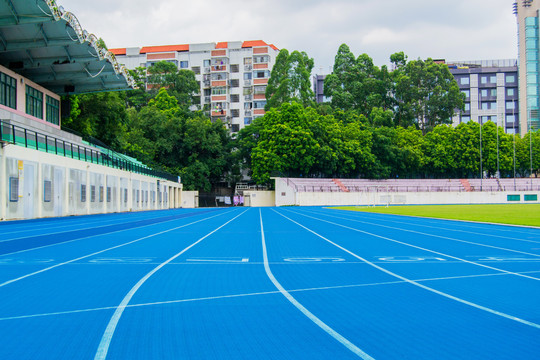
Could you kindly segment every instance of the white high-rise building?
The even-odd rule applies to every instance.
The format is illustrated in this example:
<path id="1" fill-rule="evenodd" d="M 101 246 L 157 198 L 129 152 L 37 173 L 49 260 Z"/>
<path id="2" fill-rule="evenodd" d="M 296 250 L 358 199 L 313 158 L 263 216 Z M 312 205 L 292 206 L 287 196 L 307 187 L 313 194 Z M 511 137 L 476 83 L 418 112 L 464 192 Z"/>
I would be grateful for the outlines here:
<path id="1" fill-rule="evenodd" d="M 245 126 L 251 123 L 253 119 L 264 115 L 266 102 L 265 94 L 271 70 L 279 51 L 276 47 L 261 40 L 247 41 L 158 46 L 153 46 L 138 48 L 129 48 L 111 49 L 119 63 L 123 64 L 129 69 L 134 69 L 138 67 L 148 67 L 160 61 L 166 61 L 174 63 L 180 69 L 188 69 L 194 72 L 197 80 L 200 84 L 200 109 L 207 111 L 212 120 L 221 119 L 234 134 Z"/>

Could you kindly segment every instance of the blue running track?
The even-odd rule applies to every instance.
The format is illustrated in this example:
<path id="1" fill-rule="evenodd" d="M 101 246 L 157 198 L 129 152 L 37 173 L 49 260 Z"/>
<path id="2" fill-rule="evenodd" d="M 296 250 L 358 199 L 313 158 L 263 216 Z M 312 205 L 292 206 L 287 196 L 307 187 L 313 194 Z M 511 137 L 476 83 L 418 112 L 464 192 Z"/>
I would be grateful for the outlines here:
<path id="1" fill-rule="evenodd" d="M 0 224 L 0 359 L 12 360 L 67 359 L 486 359 L 540 359 L 540 229 L 340 211 L 316 207 L 297 208 L 263 208 L 187 209 L 8 222 Z"/>

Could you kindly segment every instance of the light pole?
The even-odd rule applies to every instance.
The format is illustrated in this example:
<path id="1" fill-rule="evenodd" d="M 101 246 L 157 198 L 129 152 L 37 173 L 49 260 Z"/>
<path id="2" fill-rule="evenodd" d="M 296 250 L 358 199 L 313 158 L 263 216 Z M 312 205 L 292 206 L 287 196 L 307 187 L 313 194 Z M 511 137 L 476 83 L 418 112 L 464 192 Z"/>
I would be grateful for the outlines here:
<path id="1" fill-rule="evenodd" d="M 513 126 L 514 130 L 513 137 L 513 171 L 514 187 L 514 191 L 516 191 L 516 124 L 515 111 L 515 107 L 516 105 L 514 100 L 513 113 L 513 122 L 514 120 Z"/>

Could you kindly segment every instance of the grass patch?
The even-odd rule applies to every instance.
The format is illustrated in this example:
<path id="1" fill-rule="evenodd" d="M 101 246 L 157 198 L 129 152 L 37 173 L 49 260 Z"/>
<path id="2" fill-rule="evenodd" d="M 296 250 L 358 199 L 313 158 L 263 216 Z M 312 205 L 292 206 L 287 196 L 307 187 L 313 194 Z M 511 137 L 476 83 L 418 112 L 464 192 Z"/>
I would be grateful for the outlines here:
<path id="1" fill-rule="evenodd" d="M 333 209 L 370 212 L 375 213 L 403 215 L 449 219 L 474 221 L 540 227 L 540 204 L 497 204 L 495 205 L 431 205 L 411 206 L 369 207 L 338 207 Z"/>

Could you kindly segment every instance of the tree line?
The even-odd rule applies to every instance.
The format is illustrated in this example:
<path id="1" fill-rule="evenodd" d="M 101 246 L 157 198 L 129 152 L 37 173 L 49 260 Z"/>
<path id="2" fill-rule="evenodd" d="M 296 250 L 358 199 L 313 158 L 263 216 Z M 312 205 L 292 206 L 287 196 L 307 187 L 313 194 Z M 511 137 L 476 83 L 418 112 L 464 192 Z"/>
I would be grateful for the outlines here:
<path id="1" fill-rule="evenodd" d="M 540 167 L 540 135 L 538 131 L 523 137 L 505 134 L 502 128 L 498 128 L 498 142 L 496 125 L 490 122 L 482 126 L 482 162 L 480 162 L 480 125 L 471 121 L 454 128 L 450 124 L 455 110 L 463 107 L 464 98 L 447 67 L 430 59 L 409 61 L 402 52 L 391 55 L 391 68 L 375 66 L 371 58 L 365 54 L 355 57 L 345 44 L 337 52 L 333 72 L 325 78 L 325 95 L 331 99 L 329 103 L 316 104 L 309 80 L 314 63 L 305 52 L 281 50 L 273 67 L 266 91 L 266 115 L 232 135 L 221 121 L 211 121 L 203 109 L 192 110 L 200 102 L 199 85 L 193 72 L 179 69 L 172 63 L 160 62 L 147 69 L 141 68 L 131 72 L 138 84 L 138 90 L 70 96 L 70 112 L 62 121 L 63 125 L 86 137 L 98 139 L 115 150 L 134 157 L 151 167 L 181 176 L 186 189 L 209 191 L 222 182 L 234 183 L 240 180 L 242 172 L 247 172 L 256 183 L 268 183 L 271 176 L 395 178 L 432 178 L 479 177 L 481 164 L 486 176 L 493 176 L 499 168 L 501 176 L 514 176 L 514 163 L 517 176 L 529 176 L 532 143 L 532 172 L 537 173 Z"/>

